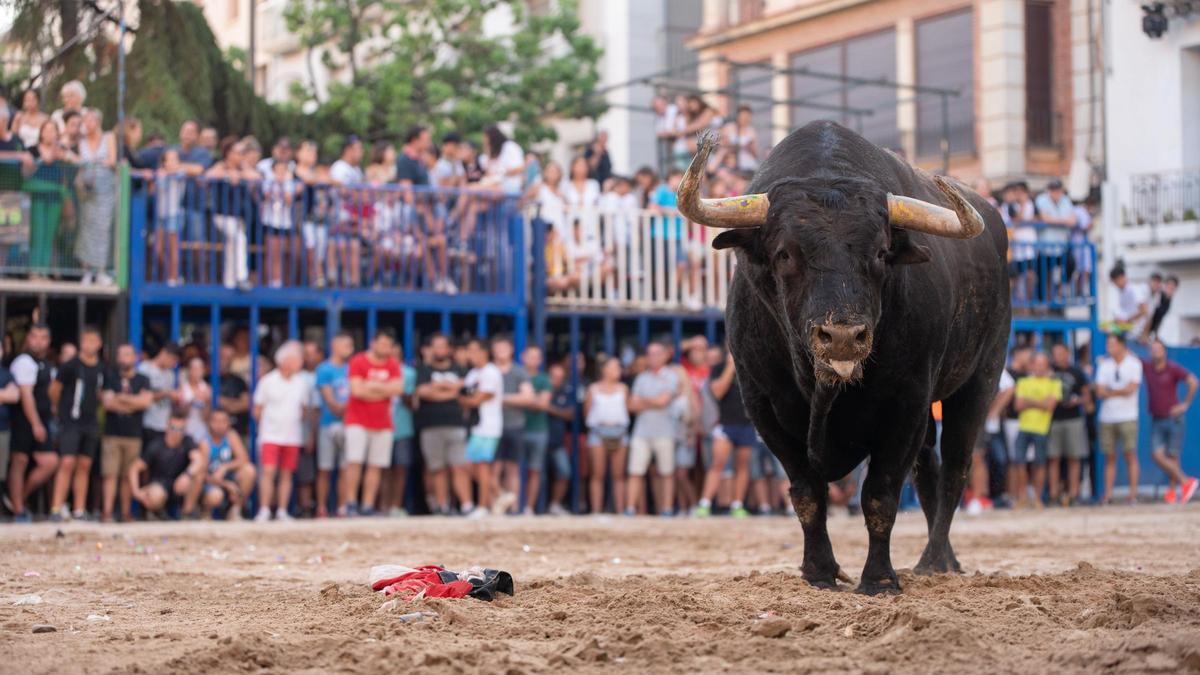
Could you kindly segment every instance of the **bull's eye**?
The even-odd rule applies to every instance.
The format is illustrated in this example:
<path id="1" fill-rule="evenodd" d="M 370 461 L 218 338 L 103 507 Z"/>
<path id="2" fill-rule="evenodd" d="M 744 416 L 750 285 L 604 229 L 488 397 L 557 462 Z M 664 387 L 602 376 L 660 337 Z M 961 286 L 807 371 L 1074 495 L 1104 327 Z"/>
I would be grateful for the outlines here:
<path id="1" fill-rule="evenodd" d="M 880 249 L 877 254 L 877 260 L 881 262 L 886 261 L 888 253 L 888 249 Z"/>
<path id="2" fill-rule="evenodd" d="M 777 262 L 781 263 L 785 263 L 791 260 L 791 257 L 789 253 L 786 249 L 781 249 L 776 255 Z"/>

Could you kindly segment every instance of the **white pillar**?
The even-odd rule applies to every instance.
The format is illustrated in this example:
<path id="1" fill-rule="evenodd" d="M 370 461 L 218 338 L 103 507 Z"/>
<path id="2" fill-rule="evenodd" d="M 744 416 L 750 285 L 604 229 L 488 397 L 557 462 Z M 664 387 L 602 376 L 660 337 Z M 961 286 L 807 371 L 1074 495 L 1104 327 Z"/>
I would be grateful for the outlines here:
<path id="1" fill-rule="evenodd" d="M 787 52 L 778 52 L 772 55 L 771 62 L 776 71 L 772 79 L 771 95 L 776 102 L 772 107 L 772 146 L 782 141 L 791 130 L 791 107 L 787 102 L 791 97 L 790 75 L 781 71 L 786 70 L 789 66 L 789 58 Z"/>
<path id="2" fill-rule="evenodd" d="M 895 27 L 896 69 L 896 81 L 903 83 L 916 83 L 917 78 L 916 67 L 914 20 L 910 17 L 903 17 L 898 20 Z M 901 146 L 907 158 L 916 158 L 916 142 L 917 110 L 915 93 L 911 90 L 900 89 L 897 96 L 897 125 Z"/>
<path id="3" fill-rule="evenodd" d="M 1026 126 L 1024 4 L 1022 0 L 980 0 L 976 6 L 978 10 L 980 75 L 978 86 L 980 93 L 979 126 L 981 168 L 984 176 L 996 180 L 1007 180 L 1025 177 Z"/>

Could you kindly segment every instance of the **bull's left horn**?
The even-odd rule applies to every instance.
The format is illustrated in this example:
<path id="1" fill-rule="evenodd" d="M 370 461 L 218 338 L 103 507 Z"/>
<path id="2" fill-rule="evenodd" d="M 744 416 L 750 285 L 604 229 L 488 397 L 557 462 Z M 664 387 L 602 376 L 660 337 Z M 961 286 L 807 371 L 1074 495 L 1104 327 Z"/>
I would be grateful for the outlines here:
<path id="1" fill-rule="evenodd" d="M 720 228 L 754 228 L 765 224 L 770 201 L 764 192 L 717 199 L 701 199 L 699 195 L 708 159 L 717 144 L 716 134 L 710 130 L 700 134 L 697 152 L 677 188 L 677 209 L 686 218 L 706 226 Z"/>
<path id="2" fill-rule="evenodd" d="M 984 224 L 977 210 L 966 201 L 951 184 L 939 176 L 933 176 L 934 181 L 954 207 L 950 209 L 913 198 L 889 194 L 887 199 L 889 222 L 892 226 L 911 231 L 917 231 L 938 236 L 960 239 L 969 239 L 979 235 L 984 230 Z"/>

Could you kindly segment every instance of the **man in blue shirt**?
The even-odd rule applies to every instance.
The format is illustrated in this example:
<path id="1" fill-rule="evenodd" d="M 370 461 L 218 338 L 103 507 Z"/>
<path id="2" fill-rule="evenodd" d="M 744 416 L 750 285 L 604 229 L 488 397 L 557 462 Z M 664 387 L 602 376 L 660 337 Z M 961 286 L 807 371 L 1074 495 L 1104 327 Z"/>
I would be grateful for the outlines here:
<path id="1" fill-rule="evenodd" d="M 339 332 L 331 341 L 329 358 L 315 369 L 315 383 L 320 399 L 320 415 L 318 423 L 317 450 L 317 477 L 316 482 L 317 518 L 328 517 L 328 500 L 330 484 L 330 475 L 344 448 L 344 429 L 342 420 L 349 395 L 348 360 L 355 352 L 354 338 L 347 332 Z"/>

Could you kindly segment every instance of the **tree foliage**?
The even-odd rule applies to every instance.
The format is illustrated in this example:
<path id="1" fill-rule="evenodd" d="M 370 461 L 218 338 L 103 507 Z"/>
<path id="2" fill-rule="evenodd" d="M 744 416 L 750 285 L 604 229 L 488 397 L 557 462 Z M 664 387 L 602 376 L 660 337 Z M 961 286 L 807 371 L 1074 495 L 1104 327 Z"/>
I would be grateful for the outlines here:
<path id="1" fill-rule="evenodd" d="M 438 133 L 451 129 L 474 134 L 491 122 L 512 121 L 518 141 L 524 144 L 554 137 L 552 119 L 597 116 L 604 111 L 602 99 L 591 95 L 599 79 L 597 63 L 602 51 L 593 39 L 580 33 L 576 0 L 560 0 L 555 8 L 543 13 L 528 12 L 526 0 L 290 0 L 286 13 L 289 29 L 300 34 L 311 55 L 333 69 L 345 68 L 347 82 L 332 85 L 316 116 L 367 138 L 389 137 L 413 122 L 429 125 Z M 311 81 L 307 91 L 299 92 L 304 99 L 317 100 Z"/>

